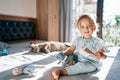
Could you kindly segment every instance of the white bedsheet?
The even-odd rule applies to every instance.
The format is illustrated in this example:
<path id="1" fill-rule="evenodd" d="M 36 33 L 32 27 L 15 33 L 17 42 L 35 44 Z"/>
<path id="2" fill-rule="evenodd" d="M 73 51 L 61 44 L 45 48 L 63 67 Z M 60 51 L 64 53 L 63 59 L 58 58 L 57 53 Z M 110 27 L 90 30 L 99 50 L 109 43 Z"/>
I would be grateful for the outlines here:
<path id="1" fill-rule="evenodd" d="M 29 42 L 25 42 L 23 43 L 11 44 L 11 48 L 8 49 L 9 53 L 9 55 L 5 56 L 0 56 L 0 80 L 52 80 L 52 78 L 50 74 L 51 74 L 52 70 L 53 70 L 60 67 L 61 66 L 57 64 L 58 62 L 58 61 L 55 56 L 58 52 L 53 52 L 48 54 L 40 53 L 32 53 L 28 51 L 30 51 L 30 47 L 28 46 L 30 46 Z M 115 60 L 116 55 L 118 55 L 118 53 L 119 47 L 114 47 L 110 48 L 111 52 L 109 53 L 105 53 L 109 56 L 108 57 L 107 59 L 103 61 L 103 66 L 99 72 L 90 73 L 86 74 L 82 74 L 73 76 L 64 76 L 60 77 L 60 80 L 110 80 L 110 78 L 107 79 L 106 77 L 107 77 L 112 64 Z M 45 65 L 45 68 L 40 69 L 37 73 L 33 73 L 37 76 L 33 77 L 31 77 L 31 78 L 26 75 L 14 76 L 13 77 L 11 72 L 14 67 L 21 65 L 23 65 L 24 64 L 34 64 Z"/>

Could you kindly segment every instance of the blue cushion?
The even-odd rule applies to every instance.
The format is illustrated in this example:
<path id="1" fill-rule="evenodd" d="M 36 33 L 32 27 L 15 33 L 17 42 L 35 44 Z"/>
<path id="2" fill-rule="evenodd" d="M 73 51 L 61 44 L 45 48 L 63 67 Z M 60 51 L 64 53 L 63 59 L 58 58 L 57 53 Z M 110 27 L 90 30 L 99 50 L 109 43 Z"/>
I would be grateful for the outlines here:
<path id="1" fill-rule="evenodd" d="M 32 22 L 26 22 L 16 21 L 12 21 L 0 20 L 0 31 L 1 29 L 0 34 L 0 41 L 10 41 L 15 40 L 30 39 L 34 39 L 35 37 L 35 24 Z"/>

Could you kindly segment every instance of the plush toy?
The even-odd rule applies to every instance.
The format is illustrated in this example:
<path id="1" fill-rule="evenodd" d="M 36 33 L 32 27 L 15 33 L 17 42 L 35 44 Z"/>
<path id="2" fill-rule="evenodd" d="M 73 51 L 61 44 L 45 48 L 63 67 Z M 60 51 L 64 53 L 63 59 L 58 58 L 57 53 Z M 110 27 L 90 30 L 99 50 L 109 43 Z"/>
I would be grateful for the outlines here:
<path id="1" fill-rule="evenodd" d="M 35 76 L 32 74 L 35 73 L 37 69 L 40 69 L 45 67 L 43 66 L 33 64 L 29 64 L 29 65 L 26 64 L 22 66 L 18 66 L 13 69 L 12 72 L 13 75 L 16 76 L 24 74 L 26 74 L 30 77 L 31 77 Z"/>
<path id="2" fill-rule="evenodd" d="M 36 44 L 31 44 L 31 52 L 37 53 L 40 52 L 49 53 L 55 51 L 59 51 L 64 50 L 69 46 L 65 44 L 65 43 L 53 41 L 48 41 L 50 42 L 43 42 Z"/>

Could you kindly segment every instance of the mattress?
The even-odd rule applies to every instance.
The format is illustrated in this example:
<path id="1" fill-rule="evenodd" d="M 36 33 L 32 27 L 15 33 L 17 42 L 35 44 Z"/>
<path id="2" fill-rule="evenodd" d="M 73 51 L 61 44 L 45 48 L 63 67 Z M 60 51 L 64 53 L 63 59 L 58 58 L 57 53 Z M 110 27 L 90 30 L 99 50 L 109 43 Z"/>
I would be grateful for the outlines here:
<path id="1" fill-rule="evenodd" d="M 30 41 L 26 42 L 10 44 L 10 48 L 8 49 L 9 53 L 7 56 L 0 56 L 0 80 L 53 80 L 51 74 L 52 71 L 56 69 L 61 67 L 61 65 L 57 63 L 59 62 L 56 58 L 56 53 L 57 55 L 58 51 L 49 53 L 48 54 L 42 53 L 34 53 L 30 52 L 31 48 L 30 47 Z M 61 75 L 60 80 L 117 80 L 117 78 L 115 78 L 120 76 L 117 76 L 117 75 L 113 77 L 110 75 L 113 75 L 115 71 L 116 70 L 118 74 L 120 71 L 118 70 L 115 69 L 114 66 L 117 63 L 118 66 L 119 58 L 120 58 L 118 53 L 120 48 L 118 47 L 111 47 L 109 48 L 110 52 L 108 53 L 106 53 L 108 57 L 106 60 L 102 60 L 103 64 L 103 65 L 100 71 L 89 73 L 76 75 L 70 76 L 62 76 Z M 12 71 L 13 68 L 20 65 L 24 65 L 25 64 L 33 64 L 44 65 L 45 67 L 41 69 L 36 72 L 34 77 L 30 77 L 27 75 L 13 76 L 11 71 Z"/>

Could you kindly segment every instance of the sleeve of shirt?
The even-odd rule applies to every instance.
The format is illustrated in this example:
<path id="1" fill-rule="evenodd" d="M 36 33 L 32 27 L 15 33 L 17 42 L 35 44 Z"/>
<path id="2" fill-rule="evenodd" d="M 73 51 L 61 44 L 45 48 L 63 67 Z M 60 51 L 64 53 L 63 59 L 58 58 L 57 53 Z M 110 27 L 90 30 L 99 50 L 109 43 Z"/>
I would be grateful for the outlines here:
<path id="1" fill-rule="evenodd" d="M 108 47 L 107 47 L 102 39 L 98 39 L 97 43 L 98 41 L 98 44 L 96 46 L 97 50 L 99 50 L 103 48 L 105 52 L 105 53 L 109 52 Z"/>
<path id="2" fill-rule="evenodd" d="M 76 46 L 78 38 L 79 37 L 75 38 L 72 43 L 72 44 Z"/>

